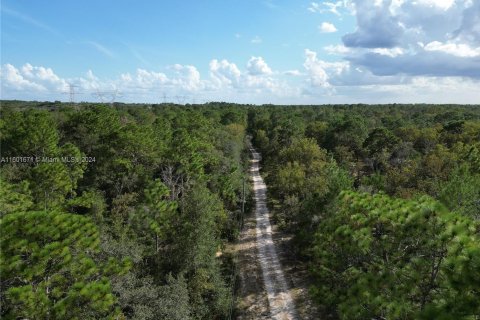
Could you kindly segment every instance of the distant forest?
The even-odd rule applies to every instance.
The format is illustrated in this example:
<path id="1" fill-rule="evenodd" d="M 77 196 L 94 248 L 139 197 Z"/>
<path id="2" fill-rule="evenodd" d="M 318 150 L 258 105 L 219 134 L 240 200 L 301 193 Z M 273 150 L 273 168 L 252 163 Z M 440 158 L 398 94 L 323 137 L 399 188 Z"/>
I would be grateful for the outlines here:
<path id="1" fill-rule="evenodd" d="M 199 105 L 149 104 L 114 104 L 2 101 L 0 118 L 1 318 L 11 319 L 224 319 L 231 316 L 236 283 L 235 259 L 223 249 L 238 238 L 243 219 L 242 206 L 248 214 L 253 202 L 248 180 L 249 140 L 262 155 L 262 169 L 275 222 L 286 233 L 293 235 L 293 253 L 299 264 L 307 266 L 311 280 L 310 294 L 325 319 L 480 319 L 480 106 L 444 105 L 380 105 L 262 106 L 213 103 Z"/>

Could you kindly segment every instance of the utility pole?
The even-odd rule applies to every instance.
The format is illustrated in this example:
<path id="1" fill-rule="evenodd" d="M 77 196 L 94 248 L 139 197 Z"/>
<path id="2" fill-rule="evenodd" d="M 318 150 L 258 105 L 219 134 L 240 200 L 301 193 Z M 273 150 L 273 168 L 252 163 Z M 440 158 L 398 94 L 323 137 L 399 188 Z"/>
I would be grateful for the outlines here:
<path id="1" fill-rule="evenodd" d="M 243 179 L 243 186 L 242 201 L 242 214 L 244 214 L 245 210 L 245 179 Z"/>
<path id="2" fill-rule="evenodd" d="M 243 184 L 242 201 L 242 206 L 241 213 L 242 211 L 241 222 L 241 228 L 239 229 L 243 229 L 244 222 L 245 206 L 246 199 L 245 198 L 245 178 L 243 178 Z"/>

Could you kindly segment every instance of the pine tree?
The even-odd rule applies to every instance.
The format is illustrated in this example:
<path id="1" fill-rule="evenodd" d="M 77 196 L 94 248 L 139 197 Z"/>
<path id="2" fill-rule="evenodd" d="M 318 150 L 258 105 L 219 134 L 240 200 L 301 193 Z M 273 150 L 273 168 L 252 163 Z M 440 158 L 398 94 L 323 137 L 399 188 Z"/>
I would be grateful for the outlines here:
<path id="1" fill-rule="evenodd" d="M 2 315 L 7 319 L 27 318 L 32 319 L 77 319 L 108 318 L 120 313 L 115 307 L 116 298 L 111 293 L 109 277 L 127 271 L 129 264 L 127 260 L 120 264 L 112 258 L 102 264 L 96 263 L 93 258 L 99 247 L 99 235 L 96 227 L 89 218 L 72 214 L 56 212 L 18 212 L 5 215 L 1 221 L 1 259 Z"/>
<path id="2" fill-rule="evenodd" d="M 315 261 L 313 265 L 317 279 L 314 291 L 317 297 L 326 310 L 337 313 L 342 319 L 372 319 L 376 318 L 399 319 L 410 319 L 422 317 L 428 319 L 448 315 L 447 319 L 469 319 L 480 312 L 480 253 L 475 223 L 468 218 L 448 211 L 436 201 L 426 197 L 416 200 L 404 200 L 392 198 L 382 194 L 372 195 L 353 192 L 343 192 L 338 207 L 322 223 L 316 235 L 315 246 L 313 250 Z"/>

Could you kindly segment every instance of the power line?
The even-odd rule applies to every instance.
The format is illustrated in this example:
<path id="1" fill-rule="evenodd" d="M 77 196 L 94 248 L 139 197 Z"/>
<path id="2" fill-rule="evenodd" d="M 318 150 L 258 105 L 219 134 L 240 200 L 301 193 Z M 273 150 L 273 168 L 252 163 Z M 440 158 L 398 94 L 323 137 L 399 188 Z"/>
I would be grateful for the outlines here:
<path id="1" fill-rule="evenodd" d="M 148 94 L 149 89 L 147 88 L 136 86 L 130 86 L 125 89 L 131 89 L 128 91 L 121 91 L 118 89 L 114 89 L 102 91 L 97 87 L 86 91 L 96 98 L 102 103 L 108 103 L 113 105 L 120 98 L 131 96 L 143 95 Z M 185 103 L 190 103 L 194 105 L 204 103 L 207 101 L 200 96 L 194 95 L 187 95 L 178 93 L 174 95 L 169 95 L 165 92 L 161 91 L 157 99 L 163 102 L 163 104 L 174 103 L 181 105 L 185 105 Z M 69 101 L 73 106 L 76 102 L 76 95 L 85 93 L 77 91 L 80 86 L 70 83 L 68 83 L 68 90 L 60 93 L 69 95 Z M 135 89 L 139 89 L 145 92 L 134 91 Z"/>

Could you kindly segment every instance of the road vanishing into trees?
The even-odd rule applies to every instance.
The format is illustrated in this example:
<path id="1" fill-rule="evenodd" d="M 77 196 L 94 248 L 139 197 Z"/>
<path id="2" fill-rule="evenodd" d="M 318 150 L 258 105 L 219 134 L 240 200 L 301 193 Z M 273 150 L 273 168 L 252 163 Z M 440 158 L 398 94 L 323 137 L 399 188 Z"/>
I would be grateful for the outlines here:
<path id="1" fill-rule="evenodd" d="M 295 308 L 277 253 L 272 237 L 272 228 L 270 222 L 270 215 L 266 203 L 266 186 L 260 174 L 260 167 L 259 165 L 261 157 L 259 153 L 254 149 L 250 148 L 252 156 L 250 171 L 253 182 L 255 205 L 256 233 L 256 245 L 258 249 L 258 257 L 262 271 L 263 279 L 268 298 L 269 307 L 271 319 L 285 320 L 298 319 Z"/>

